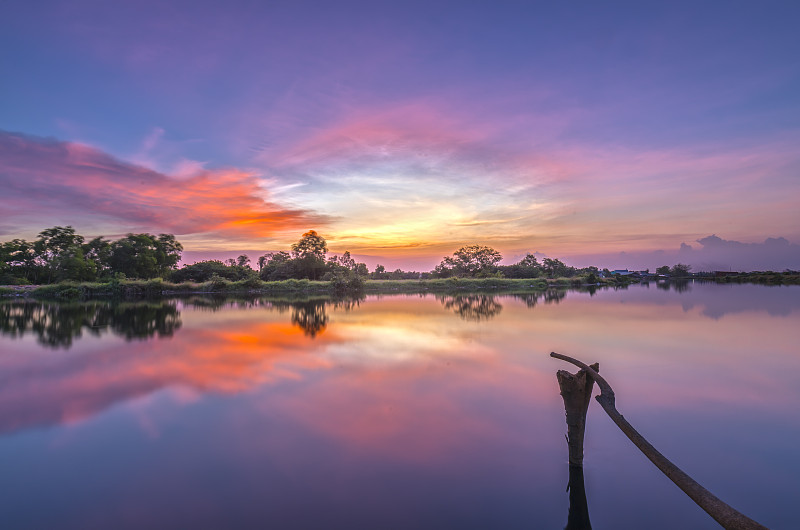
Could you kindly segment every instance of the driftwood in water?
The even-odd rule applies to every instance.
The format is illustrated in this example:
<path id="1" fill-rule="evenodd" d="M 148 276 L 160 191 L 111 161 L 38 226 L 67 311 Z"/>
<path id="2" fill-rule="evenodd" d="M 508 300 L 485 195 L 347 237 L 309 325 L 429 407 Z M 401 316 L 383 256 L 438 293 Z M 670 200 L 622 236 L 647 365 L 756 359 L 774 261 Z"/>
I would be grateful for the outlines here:
<path id="1" fill-rule="evenodd" d="M 583 449 L 586 417 L 595 380 L 583 368 L 574 374 L 564 370 L 558 370 L 557 375 L 561 396 L 564 402 L 568 430 L 567 437 L 569 453 L 569 508 L 567 524 L 564 530 L 592 530 L 589 516 L 584 484 L 583 465 Z M 599 363 L 590 365 L 595 371 L 599 371 Z"/>
<path id="2" fill-rule="evenodd" d="M 557 371 L 557 377 L 566 412 L 566 420 L 568 428 L 567 437 L 569 452 L 569 465 L 583 467 L 583 447 L 586 416 L 591 397 L 594 380 L 585 370 L 581 369 L 575 374 L 562 370 Z M 590 367 L 599 372 L 599 364 L 595 363 Z"/>
<path id="3" fill-rule="evenodd" d="M 615 407 L 615 394 L 605 379 L 589 366 L 582 362 L 570 357 L 551 351 L 551 357 L 563 360 L 581 368 L 596 381 L 602 393 L 595 397 L 602 407 L 612 420 L 623 432 L 644 454 L 655 465 L 696 503 L 721 525 L 728 530 L 767 530 L 764 526 L 754 521 L 725 503 L 708 491 L 659 452 L 625 420 Z"/>

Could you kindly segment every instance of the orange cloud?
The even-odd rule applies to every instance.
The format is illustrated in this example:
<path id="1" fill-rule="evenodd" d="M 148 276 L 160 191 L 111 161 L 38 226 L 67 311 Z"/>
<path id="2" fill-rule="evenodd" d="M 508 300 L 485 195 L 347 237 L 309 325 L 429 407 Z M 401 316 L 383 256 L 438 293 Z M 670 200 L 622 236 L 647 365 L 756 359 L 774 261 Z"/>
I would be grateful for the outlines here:
<path id="1" fill-rule="evenodd" d="M 310 225 L 324 224 L 326 219 L 307 210 L 288 208 L 269 200 L 269 192 L 262 187 L 263 182 L 256 173 L 235 169 L 205 170 L 180 179 L 121 161 L 93 147 L 73 143 L 0 132 L 0 185 L 4 190 L 3 212 L 9 220 L 32 211 L 42 212 L 48 207 L 73 224 L 79 224 L 74 219 L 91 221 L 98 219 L 117 221 L 128 230 L 143 230 L 175 233 L 179 235 L 208 234 L 212 237 L 239 240 L 271 237 L 286 231 L 297 231 Z"/>

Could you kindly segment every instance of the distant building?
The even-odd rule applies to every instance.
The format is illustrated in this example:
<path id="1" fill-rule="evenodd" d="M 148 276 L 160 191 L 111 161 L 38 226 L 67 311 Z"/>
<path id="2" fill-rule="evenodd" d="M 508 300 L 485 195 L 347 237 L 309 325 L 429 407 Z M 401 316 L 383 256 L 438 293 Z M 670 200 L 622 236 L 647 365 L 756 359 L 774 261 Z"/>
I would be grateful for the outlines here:
<path id="1" fill-rule="evenodd" d="M 614 275 L 625 276 L 629 276 L 635 274 L 635 273 L 636 272 L 627 270 L 628 269 L 621 270 L 617 269 L 619 270 L 615 270 L 611 271 L 611 274 Z"/>

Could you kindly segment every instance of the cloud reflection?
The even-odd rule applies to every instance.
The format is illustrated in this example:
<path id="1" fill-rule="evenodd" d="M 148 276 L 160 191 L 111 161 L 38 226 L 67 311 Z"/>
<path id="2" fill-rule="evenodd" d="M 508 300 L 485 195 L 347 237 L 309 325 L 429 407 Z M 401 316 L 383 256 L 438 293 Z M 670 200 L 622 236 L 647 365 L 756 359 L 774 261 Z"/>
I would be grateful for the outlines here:
<path id="1" fill-rule="evenodd" d="M 311 338 L 299 327 L 281 320 L 261 322 L 225 322 L 224 326 L 192 327 L 182 329 L 179 341 L 162 340 L 120 343 L 116 337 L 100 337 L 101 342 L 86 344 L 81 350 L 58 356 L 27 356 L 21 353 L 8 353 L 0 357 L 0 432 L 10 432 L 35 427 L 82 420 L 102 411 L 114 404 L 124 402 L 170 387 L 181 387 L 201 392 L 236 393 L 274 379 L 295 377 L 295 371 L 326 366 L 326 360 L 308 354 L 337 338 L 329 333 Z M 282 367 L 282 361 L 290 361 L 291 367 Z"/>
<path id="2" fill-rule="evenodd" d="M 122 403 L 166 389 L 187 390 L 198 395 L 263 391 L 280 381 L 307 382 L 295 392 L 270 396 L 269 404 L 324 435 L 404 452 L 389 439 L 414 445 L 410 426 L 431 421 L 425 428 L 437 433 L 436 418 L 461 415 L 458 403 L 447 396 L 451 393 L 476 397 L 501 387 L 521 400 L 557 398 L 552 373 L 556 370 L 535 352 L 564 351 L 611 367 L 621 400 L 635 400 L 633 407 L 663 406 L 691 399 L 707 404 L 739 402 L 746 388 L 751 404 L 783 390 L 772 382 L 752 380 L 756 361 L 741 353 L 742 349 L 764 350 L 764 336 L 741 334 L 750 322 L 774 330 L 770 337 L 774 352 L 786 350 L 786 324 L 798 309 L 796 290 L 700 285 L 683 293 L 638 287 L 622 291 L 599 290 L 591 299 L 586 293 L 573 292 L 561 303 L 565 290 L 539 296 L 478 296 L 474 308 L 464 296 L 440 297 L 401 296 L 371 299 L 355 311 L 358 301 L 231 300 L 195 297 L 184 301 L 116 307 L 109 316 L 99 315 L 99 304 L 64 305 L 65 317 L 57 318 L 49 306 L 36 307 L 16 302 L 0 305 L 6 337 L 0 361 L 0 432 L 4 433 L 82 420 Z M 668 377 L 641 379 L 636 368 L 641 362 L 672 367 Z M 66 352 L 42 352 L 41 344 L 64 347 L 79 336 L 81 345 Z M 489 431 L 464 419 L 465 430 Z M 717 298 L 733 311 L 720 316 Z M 736 351 L 740 362 L 718 364 L 732 355 Z M 113 333 L 93 332 L 98 321 Z M 310 373 L 321 371 L 325 377 L 308 378 Z M 441 439 L 446 446 L 451 434 L 441 433 Z M 707 376 L 721 370 L 725 377 Z M 693 351 L 686 351 L 687 340 L 693 344 Z M 122 323 L 130 316 L 136 325 Z"/>

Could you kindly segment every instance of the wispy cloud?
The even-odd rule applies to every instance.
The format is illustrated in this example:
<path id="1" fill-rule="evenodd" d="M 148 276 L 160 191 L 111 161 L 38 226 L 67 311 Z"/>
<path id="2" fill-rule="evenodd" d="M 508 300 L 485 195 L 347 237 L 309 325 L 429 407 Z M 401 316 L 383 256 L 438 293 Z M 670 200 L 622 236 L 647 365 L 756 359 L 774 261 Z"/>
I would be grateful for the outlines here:
<path id="1" fill-rule="evenodd" d="M 755 238 L 793 224 L 798 195 L 786 193 L 788 189 L 800 190 L 791 177 L 798 162 L 795 137 L 787 132 L 766 139 L 730 142 L 708 142 L 687 146 L 637 148 L 604 140 L 546 139 L 532 115 L 521 123 L 505 123 L 501 117 L 454 110 L 454 105 L 428 98 L 414 103 L 352 106 L 350 113 L 314 127 L 306 135 L 276 143 L 256 154 L 256 161 L 284 180 L 304 184 L 292 189 L 292 198 L 312 209 L 338 216 L 332 224 L 334 249 L 345 245 L 355 252 L 410 255 L 448 250 L 465 243 L 487 243 L 514 255 L 537 250 L 564 257 L 592 252 L 667 248 L 714 231 L 725 231 L 741 238 Z M 553 117 L 547 115 L 542 127 L 553 127 Z M 800 234 L 781 230 L 792 239 Z"/>

